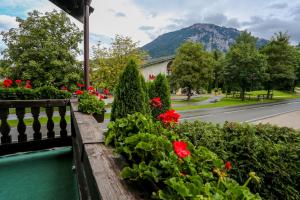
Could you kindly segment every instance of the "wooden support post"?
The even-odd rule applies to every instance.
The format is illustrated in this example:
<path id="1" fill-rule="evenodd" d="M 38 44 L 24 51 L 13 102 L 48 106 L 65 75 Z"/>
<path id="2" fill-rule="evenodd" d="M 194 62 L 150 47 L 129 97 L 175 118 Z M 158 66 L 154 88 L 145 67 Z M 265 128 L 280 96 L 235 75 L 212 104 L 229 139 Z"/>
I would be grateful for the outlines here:
<path id="1" fill-rule="evenodd" d="M 16 114 L 18 119 L 18 123 L 17 128 L 19 134 L 18 137 L 18 142 L 23 142 L 27 141 L 27 135 L 25 134 L 26 130 L 26 126 L 24 122 L 25 111 L 25 107 L 21 108 L 16 108 Z"/>
<path id="2" fill-rule="evenodd" d="M 11 143 L 12 141 L 11 135 L 9 134 L 11 129 L 10 128 L 10 127 L 7 121 L 9 113 L 9 108 L 1 108 L 0 111 L 0 117 L 1 121 L 0 132 L 2 135 L 1 139 L 1 143 L 4 144 Z"/>
<path id="3" fill-rule="evenodd" d="M 85 0 L 84 11 L 84 77 L 85 89 L 87 90 L 90 85 L 89 74 L 89 22 L 90 6 L 91 0 Z"/>

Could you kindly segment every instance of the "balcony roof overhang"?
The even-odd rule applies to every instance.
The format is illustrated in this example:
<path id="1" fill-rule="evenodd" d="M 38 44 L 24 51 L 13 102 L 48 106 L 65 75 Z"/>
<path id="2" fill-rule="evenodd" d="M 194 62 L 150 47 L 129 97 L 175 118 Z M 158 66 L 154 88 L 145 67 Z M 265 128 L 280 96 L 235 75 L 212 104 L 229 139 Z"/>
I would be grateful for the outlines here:
<path id="1" fill-rule="evenodd" d="M 73 17 L 82 23 L 83 23 L 84 19 L 84 9 L 86 4 L 90 5 L 91 0 L 48 0 Z M 94 10 L 94 8 L 90 7 L 89 8 L 89 13 L 91 14 Z"/>

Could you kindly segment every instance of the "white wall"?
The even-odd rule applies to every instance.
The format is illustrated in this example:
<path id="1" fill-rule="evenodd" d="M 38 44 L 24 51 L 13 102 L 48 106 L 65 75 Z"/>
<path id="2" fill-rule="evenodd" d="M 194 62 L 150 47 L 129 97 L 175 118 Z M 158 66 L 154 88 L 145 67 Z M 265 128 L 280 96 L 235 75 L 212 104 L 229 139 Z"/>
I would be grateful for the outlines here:
<path id="1" fill-rule="evenodd" d="M 154 64 L 150 66 L 144 67 L 146 68 L 141 68 L 141 71 L 145 79 L 145 80 L 149 80 L 149 75 L 153 75 L 152 74 L 156 76 L 160 73 L 163 74 L 167 74 L 167 66 L 170 61 L 165 61 L 165 62 Z"/>

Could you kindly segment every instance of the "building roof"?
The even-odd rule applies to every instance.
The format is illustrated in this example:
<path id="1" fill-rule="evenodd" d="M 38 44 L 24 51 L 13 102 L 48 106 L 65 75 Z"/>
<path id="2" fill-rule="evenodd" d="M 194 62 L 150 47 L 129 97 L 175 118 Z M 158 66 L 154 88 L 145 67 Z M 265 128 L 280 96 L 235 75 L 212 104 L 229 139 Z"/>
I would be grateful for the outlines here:
<path id="1" fill-rule="evenodd" d="M 60 8 L 64 11 L 72 16 L 76 19 L 83 23 L 84 9 L 85 2 L 91 2 L 91 0 L 48 0 Z M 94 8 L 90 7 L 90 12 L 91 14 L 94 10 Z"/>
<path id="2" fill-rule="evenodd" d="M 151 59 L 147 60 L 143 66 L 141 67 L 145 68 L 155 64 L 158 64 L 164 62 L 171 61 L 175 59 L 175 55 L 170 55 L 172 56 L 167 56 Z"/>

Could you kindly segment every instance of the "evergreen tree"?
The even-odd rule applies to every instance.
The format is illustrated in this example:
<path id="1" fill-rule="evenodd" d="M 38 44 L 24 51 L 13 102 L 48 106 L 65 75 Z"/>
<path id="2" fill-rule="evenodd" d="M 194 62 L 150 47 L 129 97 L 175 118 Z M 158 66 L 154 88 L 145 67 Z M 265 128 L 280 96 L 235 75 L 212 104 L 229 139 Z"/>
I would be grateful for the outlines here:
<path id="1" fill-rule="evenodd" d="M 165 75 L 159 74 L 153 82 L 149 84 L 149 96 L 150 100 L 154 98 L 158 97 L 161 99 L 162 107 L 160 108 L 158 108 L 151 106 L 151 112 L 153 117 L 155 118 L 160 114 L 165 112 L 169 110 L 171 106 L 170 90 L 170 86 L 168 81 Z"/>
<path id="2" fill-rule="evenodd" d="M 145 102 L 146 99 L 145 94 L 143 87 L 141 76 L 136 63 L 132 60 L 130 60 L 123 72 L 119 77 L 119 81 L 116 87 L 115 92 L 113 104 L 112 103 L 111 121 L 115 121 L 116 119 L 125 117 L 129 114 L 134 114 L 132 113 L 139 112 L 147 115 L 147 108 L 148 102 Z"/>

